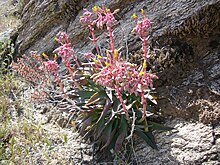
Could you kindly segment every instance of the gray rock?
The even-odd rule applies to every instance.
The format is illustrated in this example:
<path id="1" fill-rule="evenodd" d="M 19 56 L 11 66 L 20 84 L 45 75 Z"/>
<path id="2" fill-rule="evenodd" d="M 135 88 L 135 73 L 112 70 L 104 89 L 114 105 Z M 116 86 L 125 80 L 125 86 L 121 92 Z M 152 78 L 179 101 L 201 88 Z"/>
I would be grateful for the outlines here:
<path id="1" fill-rule="evenodd" d="M 136 153 L 138 160 L 140 164 L 147 164 L 151 165 L 160 164 L 168 164 L 172 165 L 181 164 L 218 164 L 220 159 L 219 154 L 219 145 L 216 143 L 220 140 L 218 138 L 214 144 L 214 139 L 213 132 L 217 133 L 217 128 L 214 129 L 210 126 L 205 125 L 201 123 L 197 123 L 183 120 L 184 119 L 176 119 L 168 122 L 165 124 L 175 128 L 175 130 L 168 132 L 157 133 L 156 136 L 157 142 L 159 147 L 159 151 L 154 151 L 149 147 L 141 143 L 136 146 Z"/>

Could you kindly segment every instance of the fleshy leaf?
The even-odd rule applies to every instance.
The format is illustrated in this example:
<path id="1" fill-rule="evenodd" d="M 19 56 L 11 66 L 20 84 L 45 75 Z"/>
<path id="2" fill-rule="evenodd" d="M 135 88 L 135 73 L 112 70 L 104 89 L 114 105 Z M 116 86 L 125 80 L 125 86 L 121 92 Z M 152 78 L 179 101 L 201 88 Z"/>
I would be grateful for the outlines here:
<path id="1" fill-rule="evenodd" d="M 93 94 L 94 96 L 95 91 L 84 91 L 82 90 L 77 92 L 82 99 L 87 99 L 91 97 Z"/>
<path id="2" fill-rule="evenodd" d="M 116 112 L 118 111 L 121 105 L 120 101 L 118 99 L 114 101 L 113 106 L 113 111 Z"/>
<path id="3" fill-rule="evenodd" d="M 97 99 L 102 99 L 107 97 L 106 92 L 103 90 L 99 92 L 97 92 L 91 96 L 87 103 L 87 105 L 93 104 L 94 101 L 97 101 Z"/>
<path id="4" fill-rule="evenodd" d="M 114 118 L 113 123 L 114 121 L 113 130 L 112 129 L 111 134 L 108 136 L 106 144 L 103 146 L 101 150 L 102 150 L 108 146 L 112 140 L 115 135 L 117 130 L 118 130 L 118 126 L 119 120 L 120 119 Z"/>
<path id="5" fill-rule="evenodd" d="M 154 137 L 151 132 L 149 132 L 145 133 L 144 130 L 141 129 L 135 126 L 135 133 L 141 138 L 150 146 L 154 149 L 158 150 L 157 146 L 155 142 Z"/>
<path id="6" fill-rule="evenodd" d="M 99 118 L 97 122 L 99 122 L 100 119 L 104 117 L 105 117 L 105 116 L 107 112 L 110 108 L 112 104 L 110 100 L 108 99 L 107 98 L 105 105 Z"/>
<path id="7" fill-rule="evenodd" d="M 107 124 L 109 125 L 106 126 L 101 138 L 103 140 L 103 144 L 106 144 L 100 149 L 103 150 L 103 148 L 104 148 L 108 145 L 107 142 L 109 138 L 110 137 L 111 137 L 112 128 L 113 122 L 113 121 Z"/>
<path id="8" fill-rule="evenodd" d="M 123 116 L 121 116 L 120 127 L 118 132 L 119 136 L 118 135 L 117 139 L 115 143 L 115 148 L 114 146 L 115 151 L 119 151 L 124 141 L 126 136 L 127 136 L 127 122 L 125 117 Z"/>
<path id="9" fill-rule="evenodd" d="M 87 127 L 91 125 L 92 121 L 92 117 L 90 116 L 88 117 L 84 120 L 80 129 L 80 135 L 83 136 L 85 134 Z"/>
<path id="10" fill-rule="evenodd" d="M 94 136 L 96 140 L 100 137 L 103 132 L 103 131 L 106 126 L 104 118 L 102 118 L 99 120 L 100 121 L 96 123 L 96 127 L 95 131 Z"/>
<path id="11" fill-rule="evenodd" d="M 169 131 L 173 129 L 174 129 L 174 128 L 162 125 L 163 124 L 154 123 L 156 122 L 149 121 L 148 124 L 149 122 L 149 127 L 155 130 L 158 130 Z"/>

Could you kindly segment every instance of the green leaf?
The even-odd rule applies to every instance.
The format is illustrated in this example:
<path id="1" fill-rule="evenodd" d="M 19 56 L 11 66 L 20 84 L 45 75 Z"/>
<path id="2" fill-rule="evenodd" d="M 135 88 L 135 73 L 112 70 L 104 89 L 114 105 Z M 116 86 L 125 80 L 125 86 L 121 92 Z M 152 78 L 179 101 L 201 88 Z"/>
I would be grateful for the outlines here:
<path id="1" fill-rule="evenodd" d="M 118 133 L 119 135 L 116 140 L 114 149 L 116 150 L 114 151 L 118 151 L 120 150 L 122 145 L 124 141 L 126 136 L 127 136 L 127 121 L 124 115 L 122 116 L 121 117 L 120 125 Z"/>
<path id="2" fill-rule="evenodd" d="M 110 136 L 109 134 L 108 136 L 106 144 L 100 149 L 102 150 L 108 146 L 113 139 L 115 135 L 117 130 L 118 130 L 119 119 L 118 118 L 114 118 L 112 121 L 113 125 L 112 128 L 114 129 L 110 132 Z"/>
<path id="3" fill-rule="evenodd" d="M 96 126 L 94 134 L 95 140 L 99 140 L 98 139 L 101 135 L 102 134 L 105 127 L 106 127 L 105 120 L 104 118 L 101 118 L 98 123 L 97 121 L 95 125 L 96 125 Z"/>
<path id="4" fill-rule="evenodd" d="M 99 122 L 100 119 L 105 117 L 106 114 L 109 109 L 111 108 L 112 104 L 110 100 L 108 99 L 107 98 L 105 105 L 99 118 L 97 122 Z"/>
<path id="5" fill-rule="evenodd" d="M 97 99 L 89 102 L 89 104 L 87 101 L 86 105 L 88 106 L 93 105 L 101 104 L 101 102 L 104 102 L 100 99 L 102 98 L 97 98 Z"/>
<path id="6" fill-rule="evenodd" d="M 92 121 L 92 117 L 90 116 L 88 116 L 83 122 L 81 127 L 80 130 L 80 135 L 83 136 L 85 134 L 87 127 L 91 125 Z"/>
<path id="7" fill-rule="evenodd" d="M 113 104 L 113 111 L 116 112 L 118 111 L 121 105 L 120 101 L 118 100 L 120 99 L 118 99 L 114 101 Z"/>
<path id="8" fill-rule="evenodd" d="M 118 138 L 120 134 L 121 127 L 123 124 L 123 120 L 122 118 L 126 119 L 125 118 L 123 115 L 121 115 L 116 116 L 118 117 L 114 116 L 114 120 L 115 122 L 113 126 L 114 130 L 115 128 L 115 132 L 116 133 L 112 132 L 112 136 L 111 140 L 109 144 L 106 148 L 105 151 L 109 151 L 113 149 L 115 150 L 115 145 Z"/>
<path id="9" fill-rule="evenodd" d="M 98 86 L 94 81 L 90 80 L 87 81 L 89 82 L 88 85 L 86 85 L 89 89 L 93 89 L 94 90 L 97 92 L 101 91 L 100 90 L 98 87 Z"/>
<path id="10" fill-rule="evenodd" d="M 89 99 L 93 94 L 94 96 L 95 91 L 81 91 L 83 90 L 77 92 L 82 99 Z"/>
<path id="11" fill-rule="evenodd" d="M 113 121 L 109 123 L 108 123 L 103 132 L 102 136 L 99 138 L 102 139 L 103 144 L 106 144 L 100 149 L 103 150 L 103 148 L 104 148 L 108 145 L 107 140 L 108 142 L 109 138 L 111 135 L 113 123 Z"/>
<path id="12" fill-rule="evenodd" d="M 158 150 L 157 144 L 156 143 L 155 138 L 152 132 L 150 131 L 145 133 L 147 137 L 150 137 L 148 138 L 152 140 L 151 141 L 154 147 L 154 149 Z"/>
<path id="13" fill-rule="evenodd" d="M 134 111 L 135 113 L 137 118 L 142 118 L 142 112 L 138 109 L 135 108 Z"/>
<path id="14" fill-rule="evenodd" d="M 141 129 L 135 126 L 135 133 L 141 138 L 151 147 L 154 149 L 158 150 L 154 137 L 152 133 L 153 132 L 149 132 L 145 133 L 144 130 Z"/>
<path id="15" fill-rule="evenodd" d="M 91 96 L 86 105 L 90 105 L 96 102 L 97 102 L 98 98 L 100 100 L 104 98 L 105 100 L 108 96 L 105 94 L 107 93 L 103 90 L 99 92 L 97 92 Z"/>
<path id="16" fill-rule="evenodd" d="M 158 130 L 169 131 L 173 129 L 174 129 L 174 128 L 162 125 L 163 124 L 159 124 L 151 121 L 148 121 L 149 125 L 149 127 L 155 130 Z"/>

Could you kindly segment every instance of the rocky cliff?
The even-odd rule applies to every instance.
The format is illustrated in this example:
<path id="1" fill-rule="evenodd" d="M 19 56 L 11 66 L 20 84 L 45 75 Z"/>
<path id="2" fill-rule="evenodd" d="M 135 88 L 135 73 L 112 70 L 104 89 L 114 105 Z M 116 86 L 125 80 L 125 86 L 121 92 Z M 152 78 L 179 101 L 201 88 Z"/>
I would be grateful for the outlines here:
<path id="1" fill-rule="evenodd" d="M 25 6 L 22 13 L 22 26 L 19 30 L 19 34 L 16 41 L 18 48 L 18 52 L 27 54 L 32 50 L 49 53 L 57 46 L 54 38 L 59 31 L 66 31 L 74 45 L 74 49 L 80 58 L 82 53 L 95 49 L 88 37 L 88 32 L 79 22 L 83 7 L 90 9 L 95 5 L 100 5 L 104 4 L 112 9 L 120 8 L 120 12 L 116 15 L 119 22 L 115 30 L 116 43 L 117 47 L 122 47 L 123 54 L 131 60 L 138 61 L 141 56 L 141 41 L 130 32 L 136 23 L 131 17 L 134 12 L 139 13 L 141 8 L 144 8 L 148 16 L 153 23 L 150 34 L 151 63 L 155 66 L 158 73 L 159 79 L 156 83 L 158 98 L 158 108 L 163 116 L 167 118 L 167 124 L 175 127 L 180 132 L 164 133 L 158 134 L 158 140 L 160 147 L 160 151 L 156 153 L 148 148 L 143 148 L 142 143 L 137 146 L 137 156 L 141 163 L 146 164 L 200 164 L 209 162 L 215 164 L 220 161 L 220 132 L 219 128 L 220 114 L 220 29 L 220 0 L 186 0 L 178 1 L 168 0 L 164 1 L 158 0 L 114 0 L 110 1 L 106 0 L 80 0 L 42 0 L 40 1 L 30 0 Z M 107 47 L 106 37 L 103 31 L 97 31 L 100 38 L 98 42 L 99 46 L 103 49 Z"/>

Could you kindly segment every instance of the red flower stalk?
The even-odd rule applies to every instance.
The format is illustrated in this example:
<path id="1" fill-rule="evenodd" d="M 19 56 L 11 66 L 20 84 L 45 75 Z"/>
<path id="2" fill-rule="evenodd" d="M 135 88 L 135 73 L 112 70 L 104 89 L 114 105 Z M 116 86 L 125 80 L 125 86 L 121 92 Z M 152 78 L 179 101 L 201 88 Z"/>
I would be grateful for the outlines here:
<path id="1" fill-rule="evenodd" d="M 136 14 L 133 15 L 134 19 L 138 20 L 137 21 L 137 25 L 133 30 L 133 32 L 137 33 L 142 40 L 143 42 L 144 58 L 144 60 L 148 60 L 146 59 L 149 58 L 147 50 L 148 50 L 147 47 L 147 42 L 148 38 L 147 38 L 149 27 L 150 29 L 151 22 L 146 16 L 143 9 L 141 10 L 142 12 L 142 14 L 144 18 L 142 19 L 144 20 L 139 20 L 139 19 L 136 15 Z"/>
<path id="2" fill-rule="evenodd" d="M 75 85 L 76 86 L 80 89 L 82 89 L 79 84 L 75 81 L 75 73 L 74 73 L 70 63 L 69 57 L 71 57 L 76 63 L 78 68 L 81 66 L 79 65 L 77 57 L 74 55 L 74 51 L 67 35 L 65 32 L 61 32 L 58 34 L 58 38 L 56 40 L 62 45 L 53 51 L 58 54 L 64 59 L 64 63 L 68 70 Z"/>
<path id="3" fill-rule="evenodd" d="M 147 73 L 146 74 L 147 59 L 149 58 L 148 53 L 148 42 L 147 44 L 148 38 L 147 38 L 149 27 L 150 29 L 151 22 L 146 16 L 144 11 L 142 8 L 141 10 L 143 16 L 143 20 L 139 20 L 139 19 L 136 14 L 133 15 L 134 19 L 138 20 L 137 21 L 137 25 L 133 30 L 133 32 L 137 33 L 142 41 L 143 41 L 143 45 L 144 55 L 143 54 L 144 60 L 142 70 L 139 74 L 144 76 L 142 77 L 146 77 Z M 143 107 L 143 115 L 146 116 L 146 110 L 147 104 L 144 92 L 142 92 L 141 95 Z M 151 88 L 152 88 L 152 81 L 151 76 L 150 78 L 148 73 L 147 79 L 148 78 L 147 80 L 143 80 L 143 83 L 149 83 Z M 153 78 L 157 78 L 158 77 L 153 75 L 152 79 Z"/>
<path id="4" fill-rule="evenodd" d="M 59 67 L 58 62 L 57 64 L 56 60 L 51 61 L 53 60 L 49 60 L 43 63 L 45 64 L 45 65 L 48 71 L 48 72 L 52 72 L 56 79 L 59 85 L 62 92 L 63 93 L 65 94 L 64 87 L 64 86 L 57 71 Z"/>
<path id="5" fill-rule="evenodd" d="M 93 25 L 95 24 L 95 23 L 94 19 L 93 21 L 94 13 L 90 12 L 86 9 L 84 9 L 84 12 L 82 17 L 81 15 L 80 21 L 81 23 L 88 26 L 90 31 L 91 36 L 92 34 L 92 39 L 90 39 L 94 42 L 93 43 L 95 46 L 97 52 L 100 56 L 100 53 L 97 42 L 98 39 L 95 37 Z"/>
<path id="6" fill-rule="evenodd" d="M 81 66 L 79 65 L 77 57 L 74 54 L 74 50 L 72 48 L 71 42 L 70 42 L 68 37 L 66 33 L 64 32 L 60 32 L 59 34 L 58 32 L 57 39 L 56 37 L 57 42 L 61 44 L 62 45 L 53 51 L 61 55 L 62 58 L 64 58 L 65 63 L 67 67 L 70 67 L 70 64 L 69 57 L 73 57 L 72 58 L 76 63 L 78 68 L 79 67 Z"/>
<path id="7" fill-rule="evenodd" d="M 114 41 L 114 36 L 112 27 L 117 23 L 117 21 L 114 16 L 114 14 L 118 12 L 120 10 L 115 10 L 113 13 L 107 8 L 103 6 L 102 8 L 96 6 L 94 7 L 93 8 L 93 12 L 90 12 L 86 9 L 84 9 L 84 13 L 80 20 L 82 24 L 84 24 L 88 26 L 90 30 L 90 32 L 92 36 L 92 40 L 96 48 L 98 55 L 100 55 L 100 52 L 98 48 L 97 42 L 97 38 L 95 38 L 93 25 L 94 26 L 95 24 L 97 28 L 102 29 L 104 25 L 106 25 L 108 32 L 109 30 L 110 44 L 110 51 L 112 56 L 111 57 L 111 63 L 113 63 L 114 59 L 114 58 L 118 58 L 114 55 L 115 50 Z"/>

